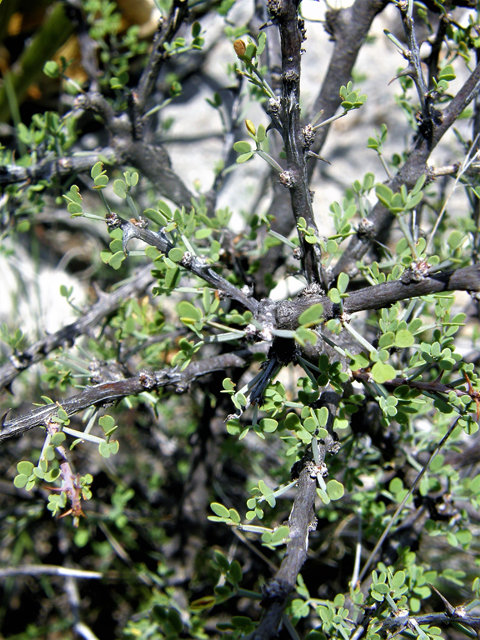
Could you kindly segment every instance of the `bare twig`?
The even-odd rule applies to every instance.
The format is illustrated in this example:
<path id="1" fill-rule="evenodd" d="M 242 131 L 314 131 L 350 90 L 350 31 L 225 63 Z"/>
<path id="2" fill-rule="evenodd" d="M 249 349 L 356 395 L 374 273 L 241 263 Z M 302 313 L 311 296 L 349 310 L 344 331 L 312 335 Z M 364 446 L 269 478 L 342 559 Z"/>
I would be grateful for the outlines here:
<path id="1" fill-rule="evenodd" d="M 433 126 L 433 132 L 430 140 L 419 138 L 408 159 L 388 186 L 396 193 L 404 183 L 410 190 L 414 185 L 419 177 L 427 172 L 426 162 L 432 151 L 446 132 L 468 105 L 478 94 L 480 90 L 480 63 L 474 70 L 455 97 L 443 111 L 439 113 L 440 124 Z M 351 241 L 333 270 L 336 277 L 340 272 L 356 273 L 356 262 L 364 256 L 376 240 L 384 241 L 394 219 L 393 214 L 378 201 L 368 219 L 373 229 L 373 234 L 357 234 Z"/>
<path id="2" fill-rule="evenodd" d="M 423 113 L 425 118 L 430 118 L 426 101 L 427 87 L 421 66 L 420 51 L 417 41 L 414 27 L 413 12 L 413 0 L 407 0 L 398 4 L 401 15 L 408 46 L 408 50 L 403 52 L 409 64 L 409 71 L 408 75 L 412 78 L 416 87 Z"/>
<path id="3" fill-rule="evenodd" d="M 368 569 L 372 563 L 378 551 L 387 537 L 391 529 L 396 522 L 404 507 L 410 497 L 429 467 L 431 463 L 448 439 L 455 428 L 460 417 L 457 417 L 447 432 L 435 448 L 427 462 L 417 476 L 410 489 L 398 507 L 376 544 L 362 570 L 359 576 L 359 580 L 362 581 L 365 576 Z"/>
<path id="4" fill-rule="evenodd" d="M 269 0 L 268 5 L 271 16 L 279 26 L 281 38 L 282 60 L 282 95 L 280 115 L 288 169 L 280 174 L 280 182 L 290 190 L 293 214 L 298 227 L 300 218 L 304 218 L 307 226 L 312 228 L 318 236 L 318 232 L 312 206 L 312 196 L 309 189 L 306 162 L 306 151 L 310 145 L 302 130 L 300 116 L 300 92 L 301 50 L 302 42 L 305 38 L 303 21 L 298 18 L 298 2 L 294 0 L 283 0 L 279 2 Z M 306 242 L 304 233 L 298 231 L 302 253 L 302 268 L 308 283 L 326 283 L 321 262 L 321 251 L 319 245 Z"/>
<path id="5" fill-rule="evenodd" d="M 0 186 L 4 186 L 10 184 L 26 182 L 36 182 L 40 180 L 51 180 L 57 177 L 66 177 L 79 172 L 89 171 L 96 162 L 102 157 L 113 162 L 115 161 L 115 153 L 112 148 L 108 147 L 92 154 L 65 156 L 61 158 L 48 156 L 39 162 L 28 167 L 24 167 L 16 165 L 4 165 L 0 166 Z"/>
<path id="6" fill-rule="evenodd" d="M 449 394 L 453 392 L 457 397 L 463 397 L 468 396 L 474 401 L 479 401 L 479 392 L 472 389 L 465 390 L 442 383 L 438 381 L 429 381 L 413 380 L 399 377 L 385 382 L 385 386 L 390 387 L 397 388 L 405 385 L 413 389 L 417 389 L 425 393 L 440 394 Z M 352 372 L 353 378 L 366 382 L 368 382 L 370 378 L 370 374 L 359 371 Z M 468 384 L 467 379 L 464 384 Z"/>
<path id="7" fill-rule="evenodd" d="M 10 361 L 0 367 L 0 387 L 7 387 L 24 370 L 43 359 L 53 350 L 66 344 L 73 345 L 75 339 L 84 334 L 87 329 L 95 325 L 113 311 L 117 309 L 124 301 L 133 295 L 141 294 L 150 284 L 153 280 L 151 273 L 151 266 L 143 269 L 129 282 L 109 294 L 101 294 L 97 302 L 88 309 L 84 315 L 74 322 L 64 327 L 58 331 L 38 341 L 20 353 L 16 353 L 10 357 Z"/>
<path id="8" fill-rule="evenodd" d="M 23 576 L 37 576 L 48 575 L 64 577 L 71 577 L 81 579 L 101 579 L 104 575 L 99 572 L 89 571 L 78 569 L 67 568 L 54 565 L 23 565 L 20 566 L 4 568 L 0 568 L 0 579 L 5 579 L 10 577 Z"/>
<path id="9" fill-rule="evenodd" d="M 402 629 L 408 628 L 410 624 L 414 621 L 419 625 L 435 625 L 440 624 L 445 625 L 456 624 L 464 625 L 476 630 L 480 630 L 480 616 L 473 616 L 467 615 L 462 607 L 456 607 L 453 614 L 446 612 L 440 612 L 413 616 L 407 615 L 390 618 L 385 619 L 382 624 L 382 629 L 392 631 L 394 631 L 399 628 Z"/>
<path id="10" fill-rule="evenodd" d="M 183 257 L 178 263 L 195 275 L 203 279 L 209 284 L 254 313 L 259 309 L 259 303 L 254 298 L 250 297 L 245 293 L 226 280 L 212 269 L 203 258 L 185 252 Z M 167 254 L 174 246 L 163 231 L 158 232 L 154 232 L 137 224 L 117 218 L 111 223 L 120 225 L 123 230 L 123 242 L 125 252 L 128 242 L 133 238 L 138 238 L 150 245 L 155 247 L 163 253 Z"/>
<path id="11" fill-rule="evenodd" d="M 244 367 L 248 362 L 250 352 L 245 350 L 238 353 L 227 354 L 214 357 L 198 362 L 193 362 L 182 371 L 177 368 L 160 370 L 155 372 L 143 372 L 136 376 L 122 380 L 86 387 L 84 391 L 58 404 L 49 404 L 33 410 L 28 414 L 3 423 L 3 429 L 0 433 L 0 442 L 13 436 L 20 435 L 37 426 L 43 426 L 48 419 L 61 407 L 69 417 L 84 410 L 90 406 L 103 406 L 132 395 L 138 395 L 143 392 L 156 390 L 168 386 L 173 386 L 178 394 L 188 390 L 190 384 L 197 379 L 214 371 L 221 370 L 232 367 Z"/>
<path id="12" fill-rule="evenodd" d="M 143 117 L 147 101 L 153 90 L 160 71 L 164 62 L 169 56 L 163 44 L 170 42 L 182 24 L 188 14 L 188 0 L 175 0 L 172 4 L 168 18 L 165 20 L 161 19 L 153 42 L 153 47 L 147 64 L 143 72 L 139 82 L 134 100 L 139 119 L 136 125 L 140 124 L 144 125 Z"/>

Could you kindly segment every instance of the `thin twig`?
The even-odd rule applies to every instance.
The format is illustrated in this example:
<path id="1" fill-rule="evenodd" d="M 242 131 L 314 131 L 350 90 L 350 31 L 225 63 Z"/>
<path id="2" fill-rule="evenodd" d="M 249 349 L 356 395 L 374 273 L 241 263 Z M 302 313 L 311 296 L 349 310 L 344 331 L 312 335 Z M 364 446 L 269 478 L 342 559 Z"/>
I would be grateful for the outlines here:
<path id="1" fill-rule="evenodd" d="M 18 576 L 35 576 L 50 575 L 64 577 L 71 577 L 81 579 L 99 579 L 103 577 L 103 574 L 99 572 L 89 571 L 78 569 L 67 568 L 54 565 L 24 565 L 14 567 L 0 568 L 0 579 Z"/>
<path id="2" fill-rule="evenodd" d="M 428 255 L 431 251 L 434 237 L 442 220 L 445 211 L 448 204 L 462 177 L 473 163 L 478 160 L 480 153 L 476 148 L 477 142 L 480 134 L 477 134 L 457 174 L 454 182 L 446 199 L 445 200 L 439 213 L 437 219 L 431 232 L 424 252 Z"/>
<path id="3" fill-rule="evenodd" d="M 455 420 L 449 429 L 430 456 L 427 462 L 417 476 L 412 486 L 396 510 L 390 521 L 376 544 L 362 570 L 359 576 L 359 580 L 362 581 L 365 576 L 366 572 L 372 563 L 376 555 L 402 511 L 410 497 L 416 488 L 432 462 L 452 433 L 455 428 L 460 416 L 455 419 Z"/>

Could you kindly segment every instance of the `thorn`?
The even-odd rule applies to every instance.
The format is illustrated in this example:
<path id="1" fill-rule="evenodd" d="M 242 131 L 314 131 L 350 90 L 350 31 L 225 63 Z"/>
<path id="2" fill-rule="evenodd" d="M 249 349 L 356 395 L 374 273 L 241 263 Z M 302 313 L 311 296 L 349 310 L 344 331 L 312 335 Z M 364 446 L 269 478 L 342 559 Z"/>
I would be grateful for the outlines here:
<path id="1" fill-rule="evenodd" d="M 1 420 L 1 427 L 3 428 L 5 425 L 5 421 L 7 416 L 11 410 L 11 408 L 10 408 L 2 415 Z M 11 386 L 11 382 L 5 389 Z M 12 392 L 9 389 L 10 393 Z"/>
<path id="2" fill-rule="evenodd" d="M 269 21 L 260 26 L 259 29 L 260 31 L 267 28 L 271 26 L 274 26 L 274 22 L 271 20 L 269 20 Z"/>
<path id="3" fill-rule="evenodd" d="M 416 74 L 414 67 L 409 64 L 406 69 L 403 70 L 396 75 L 388 84 L 389 87 L 393 82 L 403 76 L 409 76 L 414 78 Z"/>
<path id="4" fill-rule="evenodd" d="M 332 164 L 327 160 L 312 151 L 308 150 L 306 155 L 309 157 L 312 157 L 318 160 L 320 160 L 330 165 Z"/>
<path id="5" fill-rule="evenodd" d="M 98 300 L 99 301 L 106 298 L 108 294 L 101 290 L 99 286 L 96 282 L 93 282 L 92 285 Z"/>
<path id="6" fill-rule="evenodd" d="M 310 124 L 313 126 L 317 125 L 316 124 L 324 114 L 324 109 L 321 109 L 313 118 Z"/>
<path id="7" fill-rule="evenodd" d="M 445 605 L 446 612 L 451 616 L 455 614 L 455 607 L 452 606 L 449 602 L 432 584 L 427 585 L 437 593 L 437 594 L 441 599 Z"/>

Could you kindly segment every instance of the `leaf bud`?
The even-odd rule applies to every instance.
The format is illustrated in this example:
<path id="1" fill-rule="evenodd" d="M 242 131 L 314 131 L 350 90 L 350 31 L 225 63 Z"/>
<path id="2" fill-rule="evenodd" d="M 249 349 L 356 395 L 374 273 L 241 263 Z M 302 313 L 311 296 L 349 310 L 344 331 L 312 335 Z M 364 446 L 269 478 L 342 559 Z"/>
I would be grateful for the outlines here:
<path id="1" fill-rule="evenodd" d="M 237 39 L 233 44 L 234 49 L 237 56 L 240 57 L 244 55 L 246 50 L 246 46 L 243 40 L 239 39 Z"/>
<path id="2" fill-rule="evenodd" d="M 254 136 L 256 135 L 256 130 L 255 126 L 251 120 L 247 119 L 245 121 L 245 125 L 248 131 Z"/>

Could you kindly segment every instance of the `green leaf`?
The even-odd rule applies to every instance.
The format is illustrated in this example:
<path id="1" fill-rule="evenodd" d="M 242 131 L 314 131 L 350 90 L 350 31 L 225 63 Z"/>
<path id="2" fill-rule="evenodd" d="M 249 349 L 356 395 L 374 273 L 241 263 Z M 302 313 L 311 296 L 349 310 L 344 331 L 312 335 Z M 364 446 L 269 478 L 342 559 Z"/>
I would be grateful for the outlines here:
<path id="1" fill-rule="evenodd" d="M 180 262 L 184 256 L 184 252 L 179 248 L 174 248 L 169 251 L 168 256 L 174 263 Z"/>
<path id="2" fill-rule="evenodd" d="M 172 219 L 172 215 L 173 215 L 169 206 L 164 201 L 160 200 L 159 202 L 158 200 L 158 208 L 162 215 L 164 215 L 166 219 L 170 221 Z"/>
<path id="3" fill-rule="evenodd" d="M 375 189 L 377 197 L 388 209 L 393 197 L 393 192 L 390 188 L 385 185 L 381 184 L 377 184 Z"/>
<path id="4" fill-rule="evenodd" d="M 388 593 L 389 593 L 390 589 L 386 584 L 382 583 L 377 583 L 373 584 L 372 589 L 376 591 L 378 593 L 384 595 Z"/>
<path id="5" fill-rule="evenodd" d="M 442 80 L 451 81 L 455 79 L 456 77 L 453 66 L 451 65 L 447 65 L 442 69 L 441 70 L 439 75 L 439 79 Z"/>
<path id="6" fill-rule="evenodd" d="M 30 473 L 28 476 L 23 474 L 22 474 L 15 476 L 13 483 L 16 488 L 20 489 L 24 488 L 27 483 Z"/>
<path id="7" fill-rule="evenodd" d="M 284 421 L 284 425 L 286 429 L 291 430 L 296 430 L 300 425 L 301 424 L 299 416 L 295 413 L 291 411 L 286 417 Z"/>
<path id="8" fill-rule="evenodd" d="M 191 29 L 191 34 L 193 38 L 197 38 L 200 35 L 201 31 L 201 26 L 199 22 L 197 21 L 193 23 Z"/>
<path id="9" fill-rule="evenodd" d="M 102 172 L 103 168 L 103 163 L 99 161 L 92 167 L 91 172 L 91 176 L 94 181 Z"/>
<path id="10" fill-rule="evenodd" d="M 127 195 L 127 187 L 126 183 L 122 180 L 118 179 L 114 181 L 113 186 L 114 193 L 119 197 L 123 199 L 126 199 Z"/>
<path id="11" fill-rule="evenodd" d="M 299 327 L 295 333 L 295 339 L 303 346 L 308 342 L 312 344 L 316 344 L 319 338 L 317 334 L 309 329 L 304 327 Z"/>
<path id="12" fill-rule="evenodd" d="M 244 154 L 251 152 L 251 145 L 249 142 L 245 141 L 237 141 L 233 146 L 234 149 L 237 153 Z"/>
<path id="13" fill-rule="evenodd" d="M 287 538 L 289 537 L 290 533 L 289 527 L 285 525 L 276 528 L 271 538 L 271 542 L 274 543 L 282 542 Z"/>
<path id="14" fill-rule="evenodd" d="M 319 324 L 321 322 L 324 309 L 322 304 L 316 303 L 310 307 L 300 315 L 299 320 L 299 324 L 303 326 L 311 326 Z"/>
<path id="15" fill-rule="evenodd" d="M 253 152 L 250 151 L 250 152 L 240 155 L 237 159 L 237 163 L 242 163 L 247 161 L 254 155 Z"/>
<path id="16" fill-rule="evenodd" d="M 222 518 L 230 518 L 230 513 L 228 509 L 226 507 L 219 503 L 212 503 L 211 502 L 210 507 L 214 513 L 218 516 Z"/>
<path id="17" fill-rule="evenodd" d="M 44 469 L 43 469 L 39 467 L 35 467 L 33 470 L 34 475 L 38 478 L 43 479 L 47 470 L 46 468 Z M 41 464 L 42 462 L 46 463 L 46 460 L 41 460 L 40 463 Z"/>
<path id="18" fill-rule="evenodd" d="M 239 524 L 241 520 L 239 515 L 237 511 L 234 509 L 229 509 L 229 517 L 234 523 Z"/>
<path id="19" fill-rule="evenodd" d="M 396 377 L 396 372 L 394 368 L 390 365 L 386 363 L 381 362 L 377 362 L 372 368 L 371 372 L 374 380 L 378 383 L 383 383 Z"/>
<path id="20" fill-rule="evenodd" d="M 65 441 L 66 437 L 65 433 L 61 432 L 57 432 L 51 436 L 51 440 L 50 440 L 53 446 L 58 446 L 62 444 Z"/>
<path id="21" fill-rule="evenodd" d="M 122 250 L 118 252 L 114 254 L 113 254 L 111 258 L 109 259 L 108 263 L 113 269 L 118 270 L 125 259 L 125 255 Z"/>
<path id="22" fill-rule="evenodd" d="M 94 185 L 94 189 L 101 189 L 107 186 L 108 185 L 109 179 L 107 175 L 99 175 L 96 179 L 95 177 Z"/>
<path id="23" fill-rule="evenodd" d="M 211 229 L 207 227 L 196 230 L 195 234 L 195 238 L 199 240 L 205 239 L 211 235 L 212 233 L 212 229 Z"/>
<path id="24" fill-rule="evenodd" d="M 397 332 L 395 339 L 395 346 L 400 348 L 404 348 L 409 347 L 413 345 L 415 341 L 414 337 L 411 332 L 406 329 Z"/>
<path id="25" fill-rule="evenodd" d="M 364 368 L 368 367 L 370 362 L 368 358 L 362 353 L 355 355 L 353 359 L 350 363 L 350 367 L 352 371 L 356 371 L 362 368 Z"/>
<path id="26" fill-rule="evenodd" d="M 337 283 L 337 286 L 341 294 L 345 293 L 349 283 L 349 277 L 347 273 L 343 272 L 339 274 L 339 275 Z"/>
<path id="27" fill-rule="evenodd" d="M 331 479 L 327 484 L 327 491 L 328 495 L 331 500 L 338 500 L 343 497 L 344 493 L 344 487 L 341 483 L 334 479 Z"/>
<path id="28" fill-rule="evenodd" d="M 410 195 L 414 196 L 418 194 L 420 192 L 424 185 L 427 177 L 426 173 L 423 173 L 417 180 L 415 185 L 412 190 L 411 189 Z"/>
<path id="29" fill-rule="evenodd" d="M 17 464 L 17 470 L 19 474 L 22 474 L 27 476 L 28 477 L 30 476 L 34 467 L 33 463 L 32 463 L 28 461 L 22 461 Z"/>
<path id="30" fill-rule="evenodd" d="M 49 472 L 45 474 L 44 480 L 47 482 L 54 482 L 60 475 L 60 469 L 56 468 L 54 468 L 49 471 Z"/>
<path id="31" fill-rule="evenodd" d="M 328 293 L 328 296 L 333 304 L 339 304 L 342 300 L 340 293 L 337 288 L 331 288 Z"/>
<path id="32" fill-rule="evenodd" d="M 99 445 L 99 452 L 101 456 L 107 459 L 110 457 L 111 453 L 109 445 L 109 443 L 105 442 L 101 442 Z"/>
<path id="33" fill-rule="evenodd" d="M 110 441 L 108 444 L 109 450 L 112 455 L 114 455 L 118 452 L 119 448 L 119 442 L 117 441 Z"/>
<path id="34" fill-rule="evenodd" d="M 399 589 L 404 583 L 405 581 L 405 572 L 403 571 L 397 571 L 394 575 L 392 579 L 390 580 L 390 584 L 392 589 L 395 590 Z"/>
<path id="35" fill-rule="evenodd" d="M 164 227 L 167 223 L 168 222 L 166 218 L 159 212 L 154 209 L 150 208 L 148 208 L 143 212 L 146 217 L 151 220 L 157 224 L 161 227 Z"/>
<path id="36" fill-rule="evenodd" d="M 70 202 L 67 207 L 68 212 L 73 215 L 78 215 L 83 213 L 83 209 L 82 206 L 74 202 Z"/>
<path id="37" fill-rule="evenodd" d="M 465 241 L 466 237 L 465 233 L 458 230 L 454 230 L 449 234 L 447 242 L 451 250 L 455 250 L 460 247 L 463 243 Z"/>
<path id="38" fill-rule="evenodd" d="M 105 250 L 100 252 L 101 261 L 108 265 L 113 254 L 109 251 Z"/>
<path id="39" fill-rule="evenodd" d="M 336 241 L 332 239 L 331 239 L 327 241 L 327 252 L 331 254 L 335 253 L 338 249 L 338 245 Z"/>
<path id="40" fill-rule="evenodd" d="M 106 415 L 99 418 L 99 424 L 105 433 L 111 430 L 115 424 L 115 421 L 113 417 L 109 415 Z"/>
<path id="41" fill-rule="evenodd" d="M 177 305 L 177 310 L 182 321 L 185 318 L 190 319 L 196 321 L 200 320 L 202 318 L 202 314 L 201 310 L 196 307 L 188 301 L 182 301 Z"/>
<path id="42" fill-rule="evenodd" d="M 44 74 L 51 78 L 57 78 L 60 74 L 59 66 L 57 62 L 53 61 L 49 61 L 44 64 L 43 70 Z"/>
<path id="43" fill-rule="evenodd" d="M 455 535 L 458 541 L 461 545 L 469 545 L 473 538 L 472 534 L 469 530 L 465 529 L 463 530 L 457 531 Z"/>
<path id="44" fill-rule="evenodd" d="M 112 253 L 113 254 L 122 251 L 123 253 L 123 245 L 122 240 L 118 239 L 114 239 L 110 244 L 110 249 Z"/>
<path id="45" fill-rule="evenodd" d="M 266 35 L 264 31 L 262 31 L 258 37 L 257 54 L 259 56 L 263 53 L 266 43 Z"/>
<path id="46" fill-rule="evenodd" d="M 240 563 L 236 560 L 233 560 L 231 564 L 230 563 L 229 573 L 233 580 L 237 583 L 241 582 L 242 578 L 242 571 Z"/>
<path id="47" fill-rule="evenodd" d="M 167 269 L 165 276 L 164 282 L 164 286 L 168 289 L 173 289 L 177 286 L 181 276 L 180 269 L 174 265 L 174 267 Z"/>
<path id="48" fill-rule="evenodd" d="M 260 421 L 260 425 L 263 431 L 267 432 L 268 433 L 272 433 L 276 430 L 278 426 L 278 422 L 274 419 L 270 418 L 265 418 L 261 420 Z"/>

